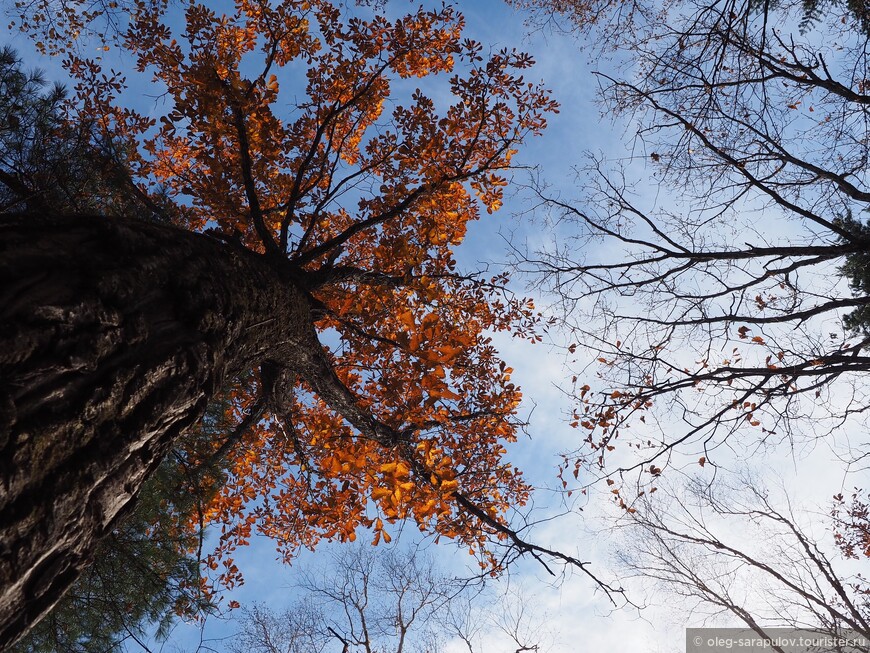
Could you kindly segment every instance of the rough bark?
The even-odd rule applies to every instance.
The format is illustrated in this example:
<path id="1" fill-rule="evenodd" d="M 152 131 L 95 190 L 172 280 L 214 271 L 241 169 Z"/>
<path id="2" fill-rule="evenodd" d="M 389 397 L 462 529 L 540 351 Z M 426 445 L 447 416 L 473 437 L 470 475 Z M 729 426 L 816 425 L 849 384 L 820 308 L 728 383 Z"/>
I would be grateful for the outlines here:
<path id="1" fill-rule="evenodd" d="M 305 296 L 262 257 L 200 235 L 157 224 L 89 218 L 0 216 L 0 651 L 49 610 L 86 565 L 98 539 L 106 535 L 175 439 L 201 417 L 208 401 L 226 379 L 267 359 L 307 361 L 321 356 Z"/>

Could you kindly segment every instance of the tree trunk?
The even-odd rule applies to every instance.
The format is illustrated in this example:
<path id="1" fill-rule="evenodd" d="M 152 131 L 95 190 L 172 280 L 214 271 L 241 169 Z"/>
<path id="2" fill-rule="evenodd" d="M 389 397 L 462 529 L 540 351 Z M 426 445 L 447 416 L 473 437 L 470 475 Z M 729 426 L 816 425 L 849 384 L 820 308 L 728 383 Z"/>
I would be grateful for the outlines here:
<path id="1" fill-rule="evenodd" d="M 0 651 L 12 643 L 51 608 L 87 564 L 98 540 L 107 533 L 169 448 L 173 440 L 201 418 L 207 403 L 225 380 L 267 359 L 310 358 L 312 348 L 318 346 L 305 296 L 258 255 L 228 246 L 207 236 L 152 223 L 86 218 L 0 216 Z"/>

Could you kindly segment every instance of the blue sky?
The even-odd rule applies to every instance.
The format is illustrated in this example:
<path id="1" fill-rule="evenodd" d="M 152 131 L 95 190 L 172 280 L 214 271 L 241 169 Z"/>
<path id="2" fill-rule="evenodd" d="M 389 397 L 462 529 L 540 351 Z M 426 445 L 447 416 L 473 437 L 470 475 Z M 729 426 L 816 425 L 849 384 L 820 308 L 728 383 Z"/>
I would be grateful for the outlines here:
<path id="1" fill-rule="evenodd" d="M 514 46 L 532 53 L 538 64 L 527 77 L 544 80 L 562 106 L 559 114 L 551 118 L 545 134 L 524 144 L 517 162 L 538 165 L 553 193 L 572 198 L 580 194 L 572 168 L 582 163 L 586 152 L 601 152 L 615 160 L 628 156 L 625 138 L 628 128 L 602 117 L 596 101 L 597 84 L 591 71 L 609 62 L 589 62 L 590 55 L 574 37 L 527 29 L 526 15 L 497 0 L 466 2 L 460 6 L 467 19 L 466 34 L 494 50 Z M 510 582 L 524 587 L 541 621 L 550 633 L 550 653 L 608 650 L 618 645 L 622 650 L 669 651 L 683 650 L 683 628 L 689 624 L 683 613 L 653 607 L 640 618 L 630 610 L 611 612 L 609 604 L 584 577 L 574 574 L 555 585 L 541 567 L 529 561 L 512 570 Z M 495 339 L 504 358 L 515 369 L 514 378 L 524 389 L 531 441 L 522 439 L 509 454 L 540 489 L 535 499 L 536 515 L 541 518 L 563 512 L 562 497 L 546 488 L 556 486 L 555 469 L 560 451 L 574 448 L 578 433 L 566 424 L 571 402 L 561 391 L 570 375 L 561 346 L 568 344 L 555 332 L 552 342 L 534 345 L 500 336 Z M 506 240 L 533 248 L 544 245 L 551 236 L 540 218 L 531 219 L 527 214 L 531 199 L 521 189 L 509 194 L 503 210 L 471 226 L 468 238 L 456 256 L 463 267 L 476 268 L 480 263 L 495 264 L 508 260 Z M 581 516 L 577 511 L 538 525 L 529 535 L 532 540 L 594 562 L 604 576 L 617 540 L 595 530 L 606 510 L 599 510 L 595 498 Z M 256 536 L 249 547 L 238 551 L 235 560 L 246 576 L 246 583 L 225 598 L 248 605 L 257 600 L 277 609 L 291 600 L 294 569 L 278 562 L 273 543 Z M 778 457 L 776 471 L 794 498 L 821 508 L 839 468 L 832 454 L 820 444 L 818 450 Z M 218 650 L 224 650 L 219 638 L 230 636 L 237 626 L 230 621 L 210 618 L 202 634 L 194 625 L 178 624 L 164 650 L 192 650 L 204 636 Z M 64 78 L 57 63 L 34 56 L 24 36 L 7 34 L 7 41 L 19 50 L 29 64 L 46 69 L 51 78 Z M 465 560 L 449 543 L 430 547 L 443 565 L 459 574 L 466 573 Z M 640 195 L 653 199 L 656 190 L 642 164 L 632 168 L 641 177 Z M 494 631 L 484 653 L 504 650 Z M 299 564 L 316 566 L 318 554 L 303 553 Z M 390 9 L 398 11 L 412 5 L 394 0 Z M 517 170 L 519 186 L 527 180 L 528 171 Z M 133 89 L 147 100 L 147 87 Z M 537 297 L 539 306 L 546 306 L 549 298 Z M 763 475 L 770 469 L 759 461 Z"/>

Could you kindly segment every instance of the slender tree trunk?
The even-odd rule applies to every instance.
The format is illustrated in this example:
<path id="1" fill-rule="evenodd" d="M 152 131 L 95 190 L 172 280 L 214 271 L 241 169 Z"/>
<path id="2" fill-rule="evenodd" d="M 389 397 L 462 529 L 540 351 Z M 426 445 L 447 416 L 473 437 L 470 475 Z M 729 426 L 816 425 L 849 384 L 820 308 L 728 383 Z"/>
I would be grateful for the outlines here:
<path id="1" fill-rule="evenodd" d="M 306 299 L 293 283 L 281 282 L 275 269 L 260 256 L 233 248 L 208 237 L 157 224 L 90 218 L 0 216 L 0 651 L 13 642 L 51 608 L 87 564 L 98 540 L 107 533 L 169 448 L 173 440 L 201 418 L 208 401 L 225 380 L 266 359 L 298 360 L 318 346 Z"/>

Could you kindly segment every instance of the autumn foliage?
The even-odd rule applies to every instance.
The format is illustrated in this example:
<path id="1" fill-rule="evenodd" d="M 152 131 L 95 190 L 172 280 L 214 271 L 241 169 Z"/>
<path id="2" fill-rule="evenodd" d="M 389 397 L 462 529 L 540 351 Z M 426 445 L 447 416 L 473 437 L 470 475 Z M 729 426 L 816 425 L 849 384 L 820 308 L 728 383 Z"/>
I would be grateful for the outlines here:
<path id="1" fill-rule="evenodd" d="M 870 505 L 868 505 L 866 493 L 856 489 L 853 493 L 848 504 L 842 492 L 834 496 L 835 505 L 832 513 L 835 523 L 835 538 L 844 556 L 848 558 L 857 559 L 864 557 L 870 557 Z"/>
<path id="2" fill-rule="evenodd" d="M 229 587 L 241 579 L 228 553 L 258 533 L 273 537 L 286 557 L 323 539 L 354 540 L 360 527 L 372 529 L 375 541 L 391 539 L 389 524 L 410 518 L 424 531 L 457 539 L 480 554 L 488 537 L 499 532 L 505 510 L 525 502 L 529 491 L 519 471 L 503 460 L 505 444 L 515 440 L 520 393 L 488 334 L 504 330 L 534 338 L 535 313 L 532 304 L 507 292 L 507 278 L 459 273 L 454 255 L 470 221 L 500 208 L 507 171 L 523 137 L 540 131 L 555 105 L 543 88 L 522 79 L 531 58 L 513 50 L 486 55 L 482 44 L 462 38 L 463 18 L 450 6 L 391 19 L 373 14 L 350 16 L 326 1 L 238 2 L 225 14 L 221 4 L 144 2 L 84 6 L 46 1 L 37 12 L 29 4 L 18 20 L 45 51 L 61 56 L 74 81 L 74 110 L 99 125 L 102 137 L 122 153 L 130 184 L 142 198 L 169 196 L 176 224 L 263 254 L 274 266 L 276 282 L 292 282 L 305 289 L 333 371 L 373 426 L 370 433 L 319 394 L 304 373 L 289 373 L 275 360 L 236 384 L 228 397 L 227 432 L 254 413 L 229 454 L 225 484 L 203 517 L 221 529 L 220 544 L 207 563 Z M 144 83 L 152 79 L 156 103 L 131 102 L 131 82 L 106 62 L 119 51 L 131 58 Z M 218 439 L 213 451 L 189 450 L 185 464 L 195 466 L 222 448 Z M 416 87 L 416 78 L 438 76 L 433 96 Z"/>

